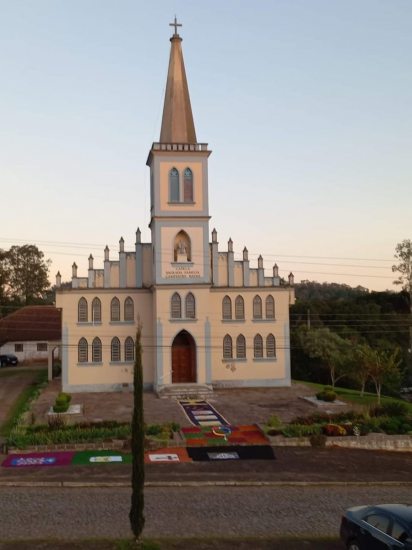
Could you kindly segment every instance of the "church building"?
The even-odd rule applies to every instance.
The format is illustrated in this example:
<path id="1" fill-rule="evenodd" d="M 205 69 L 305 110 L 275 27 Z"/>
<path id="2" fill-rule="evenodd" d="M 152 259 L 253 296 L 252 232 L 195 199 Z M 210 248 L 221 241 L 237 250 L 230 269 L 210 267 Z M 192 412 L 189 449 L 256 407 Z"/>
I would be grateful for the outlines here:
<path id="1" fill-rule="evenodd" d="M 161 394 L 180 387 L 195 390 L 229 387 L 269 387 L 290 385 L 289 307 L 294 301 L 293 274 L 289 274 L 285 283 L 274 264 L 269 277 L 264 274 L 264 259 L 260 255 L 256 266 L 251 266 L 246 246 L 241 260 L 235 259 L 232 239 L 222 249 L 219 245 L 217 230 L 210 230 L 208 175 L 209 147 L 197 140 L 183 58 L 181 43 L 175 20 L 171 46 L 160 138 L 158 142 L 152 144 L 147 161 L 150 172 L 150 215 L 151 243 L 141 243 L 141 232 L 137 228 L 134 248 L 127 251 L 122 237 L 115 260 L 106 245 L 103 265 L 97 268 L 90 254 L 87 275 L 79 276 L 77 264 L 73 263 L 71 285 L 62 285 L 60 273 L 56 277 L 56 306 L 62 310 L 62 387 L 66 392 L 100 391 L 116 391 L 132 387 L 136 332 L 138 321 L 142 327 L 144 386 Z"/>

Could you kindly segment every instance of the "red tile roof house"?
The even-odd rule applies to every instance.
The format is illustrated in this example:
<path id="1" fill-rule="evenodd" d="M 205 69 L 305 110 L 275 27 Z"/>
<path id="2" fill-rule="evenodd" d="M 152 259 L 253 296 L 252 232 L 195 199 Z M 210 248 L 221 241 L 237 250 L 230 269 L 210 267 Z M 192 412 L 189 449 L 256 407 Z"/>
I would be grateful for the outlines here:
<path id="1" fill-rule="evenodd" d="M 53 357 L 57 357 L 61 344 L 61 310 L 53 306 L 26 306 L 8 315 L 0 320 L 0 354 L 12 353 L 18 357 L 19 362 L 26 362 L 42 360 L 48 360 L 49 375 L 49 379 L 52 379 L 52 373 Z"/>

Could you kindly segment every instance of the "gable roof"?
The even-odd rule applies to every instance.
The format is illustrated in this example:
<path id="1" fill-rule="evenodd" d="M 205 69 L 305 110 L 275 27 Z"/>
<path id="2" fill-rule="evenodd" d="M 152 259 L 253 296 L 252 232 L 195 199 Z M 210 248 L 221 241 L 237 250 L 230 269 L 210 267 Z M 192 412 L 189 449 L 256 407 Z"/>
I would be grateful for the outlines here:
<path id="1" fill-rule="evenodd" d="M 61 310 L 53 306 L 26 306 L 8 315 L 0 320 L 0 345 L 10 342 L 37 341 L 57 341 L 61 340 Z"/>

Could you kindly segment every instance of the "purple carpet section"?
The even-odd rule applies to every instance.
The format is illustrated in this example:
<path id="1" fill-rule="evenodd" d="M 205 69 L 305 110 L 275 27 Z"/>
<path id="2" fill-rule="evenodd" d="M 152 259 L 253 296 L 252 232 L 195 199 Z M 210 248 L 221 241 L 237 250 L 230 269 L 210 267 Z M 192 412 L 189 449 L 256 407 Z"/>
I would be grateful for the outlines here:
<path id="1" fill-rule="evenodd" d="M 3 461 L 2 466 L 5 467 L 27 467 L 50 466 L 63 466 L 70 465 L 75 452 L 46 452 L 44 453 L 11 454 Z"/>

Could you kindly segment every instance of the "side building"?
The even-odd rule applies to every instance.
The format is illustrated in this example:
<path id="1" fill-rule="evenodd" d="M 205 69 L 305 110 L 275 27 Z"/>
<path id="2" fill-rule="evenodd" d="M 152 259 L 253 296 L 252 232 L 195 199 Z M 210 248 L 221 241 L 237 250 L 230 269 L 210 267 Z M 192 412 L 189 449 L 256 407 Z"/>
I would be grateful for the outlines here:
<path id="1" fill-rule="evenodd" d="M 144 353 L 144 385 L 159 392 L 178 384 L 214 387 L 265 387 L 290 385 L 289 305 L 294 302 L 293 275 L 289 274 L 286 284 L 281 278 L 275 263 L 270 277 L 265 276 L 263 257 L 259 256 L 256 268 L 250 266 L 248 250 L 244 247 L 242 260 L 235 260 L 233 243 L 230 239 L 225 250 L 220 250 L 216 230 L 209 231 L 208 176 L 208 160 L 211 153 L 207 144 L 197 142 L 181 46 L 182 39 L 176 32 L 172 38 L 161 130 L 159 142 L 153 143 L 147 161 L 150 172 L 151 202 L 150 217 L 151 243 L 141 243 L 141 231 L 137 229 L 134 249 L 126 252 L 123 237 L 119 242 L 118 259 L 112 261 L 107 245 L 104 251 L 103 268 L 96 268 L 90 254 L 87 276 L 79 277 L 77 265 L 73 263 L 71 287 L 63 288 L 60 273 L 56 277 L 56 306 L 62 309 L 62 367 L 64 391 L 115 391 L 132 386 L 135 336 L 138 321 L 142 326 L 142 342 Z"/>

